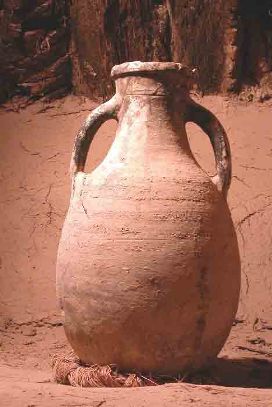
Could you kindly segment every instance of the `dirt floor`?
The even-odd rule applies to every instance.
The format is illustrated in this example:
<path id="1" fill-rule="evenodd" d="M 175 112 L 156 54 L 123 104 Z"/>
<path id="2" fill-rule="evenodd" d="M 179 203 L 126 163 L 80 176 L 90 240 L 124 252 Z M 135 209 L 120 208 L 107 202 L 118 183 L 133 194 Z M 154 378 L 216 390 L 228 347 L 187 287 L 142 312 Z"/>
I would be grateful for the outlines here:
<path id="1" fill-rule="evenodd" d="M 242 262 L 242 290 L 239 310 L 233 329 L 216 365 L 206 374 L 194 379 L 195 384 L 179 383 L 141 389 L 80 389 L 51 383 L 51 359 L 54 354 L 61 353 L 69 349 L 63 330 L 61 319 L 55 298 L 55 266 L 57 246 L 63 221 L 68 204 L 70 184 L 68 170 L 74 135 L 89 111 L 95 106 L 94 102 L 71 96 L 52 104 L 37 103 L 19 112 L 0 110 L 0 150 L 1 182 L 0 205 L 1 217 L 0 256 L 0 349 L 1 353 L 0 370 L 0 406 L 19 407 L 50 406 L 124 406 L 128 407 L 143 406 L 272 406 L 272 253 L 271 249 L 272 231 L 272 154 L 271 103 L 257 104 L 247 104 L 216 96 L 197 99 L 200 103 L 212 110 L 222 122 L 229 136 L 233 155 L 233 178 L 228 200 L 237 232 Z M 189 124 L 187 128 L 193 152 L 203 168 L 213 174 L 213 158 L 208 139 L 196 126 Z M 116 123 L 111 121 L 100 129 L 89 154 L 88 169 L 95 167 L 103 158 L 113 140 Z"/>

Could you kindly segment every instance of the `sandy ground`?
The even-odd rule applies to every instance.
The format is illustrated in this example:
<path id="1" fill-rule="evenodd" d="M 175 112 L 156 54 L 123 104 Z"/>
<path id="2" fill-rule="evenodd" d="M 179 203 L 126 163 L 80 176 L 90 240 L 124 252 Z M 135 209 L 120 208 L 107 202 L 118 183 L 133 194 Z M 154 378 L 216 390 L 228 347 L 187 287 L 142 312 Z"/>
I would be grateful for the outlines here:
<path id="1" fill-rule="evenodd" d="M 242 290 L 239 310 L 234 327 L 215 367 L 204 377 L 195 381 L 203 385 L 189 384 L 174 384 L 144 389 L 121 390 L 113 389 L 78 389 L 51 383 L 51 357 L 68 349 L 55 299 L 55 265 L 57 246 L 64 216 L 68 205 L 70 184 L 68 174 L 69 161 L 75 133 L 94 103 L 84 99 L 70 96 L 51 105 L 38 103 L 19 113 L 0 111 L 0 152 L 1 182 L 0 205 L 1 216 L 0 257 L 0 349 L 1 353 L 0 376 L 0 406 L 132 406 L 177 406 L 181 405 L 208 406 L 272 406 L 272 253 L 271 249 L 272 229 L 271 223 L 272 207 L 272 153 L 271 104 L 243 104 L 216 96 L 197 100 L 213 111 L 222 122 L 229 136 L 233 155 L 233 180 L 228 200 L 237 232 L 242 262 Z M 203 168 L 213 174 L 213 158 L 208 139 L 196 126 L 189 124 L 187 128 L 193 152 Z M 103 158 L 114 138 L 115 122 L 110 121 L 100 129 L 89 154 L 88 169 L 95 167 Z"/>

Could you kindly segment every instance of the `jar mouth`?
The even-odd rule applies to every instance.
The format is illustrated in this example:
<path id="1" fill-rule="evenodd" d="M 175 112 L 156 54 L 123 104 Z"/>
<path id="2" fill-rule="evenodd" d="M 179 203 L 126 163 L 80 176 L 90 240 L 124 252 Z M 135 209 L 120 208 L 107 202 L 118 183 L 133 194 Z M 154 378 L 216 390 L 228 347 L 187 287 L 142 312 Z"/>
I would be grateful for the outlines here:
<path id="1" fill-rule="evenodd" d="M 114 66 L 111 71 L 111 78 L 116 79 L 123 76 L 131 76 L 137 74 L 150 74 L 158 72 L 167 71 L 174 71 L 184 75 L 188 78 L 192 76 L 192 71 L 186 66 L 180 63 L 172 62 L 148 62 L 135 61 L 131 62 L 128 62 L 117 65 Z"/>

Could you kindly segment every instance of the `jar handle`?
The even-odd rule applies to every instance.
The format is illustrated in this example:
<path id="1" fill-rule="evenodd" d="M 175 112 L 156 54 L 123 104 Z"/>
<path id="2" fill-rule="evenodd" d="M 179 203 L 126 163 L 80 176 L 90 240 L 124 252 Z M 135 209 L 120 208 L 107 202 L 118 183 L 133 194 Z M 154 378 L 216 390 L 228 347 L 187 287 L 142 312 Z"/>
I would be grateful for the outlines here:
<path id="1" fill-rule="evenodd" d="M 78 172 L 84 171 L 86 160 L 90 145 L 96 133 L 102 124 L 106 121 L 110 119 L 114 119 L 118 122 L 118 113 L 120 105 L 119 99 L 116 95 L 108 101 L 102 104 L 93 110 L 88 116 L 78 132 L 75 139 L 71 160 L 70 167 L 70 172 L 72 180 Z"/>
<path id="2" fill-rule="evenodd" d="M 199 126 L 208 136 L 212 145 L 215 157 L 217 174 L 211 179 L 217 188 L 224 196 L 226 199 L 231 180 L 231 173 L 232 171 L 230 147 L 227 135 L 222 125 L 214 114 L 191 99 L 189 99 L 185 116 L 185 122 L 193 122 Z"/>

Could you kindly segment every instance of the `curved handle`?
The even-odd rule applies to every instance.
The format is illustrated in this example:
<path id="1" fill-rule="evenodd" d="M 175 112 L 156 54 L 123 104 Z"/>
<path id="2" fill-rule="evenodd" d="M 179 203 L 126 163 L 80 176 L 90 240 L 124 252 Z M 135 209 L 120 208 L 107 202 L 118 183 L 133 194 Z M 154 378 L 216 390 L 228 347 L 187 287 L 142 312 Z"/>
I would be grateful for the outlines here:
<path id="1" fill-rule="evenodd" d="M 208 136 L 212 145 L 215 156 L 217 175 L 211 178 L 219 191 L 222 192 L 225 198 L 227 197 L 227 193 L 230 186 L 231 180 L 232 165 L 231 164 L 231 155 L 229 143 L 225 130 L 217 118 L 207 109 L 198 104 L 191 99 L 189 99 L 185 118 L 185 122 L 193 122 L 199 126 Z"/>
<path id="2" fill-rule="evenodd" d="M 77 134 L 75 139 L 74 146 L 71 159 L 70 168 L 70 172 L 72 179 L 80 171 L 84 171 L 86 160 L 90 145 L 96 133 L 102 124 L 106 121 L 110 119 L 114 119 L 118 121 L 118 116 L 117 116 L 120 106 L 119 99 L 115 96 L 107 102 L 101 105 L 96 108 L 90 113 Z"/>

